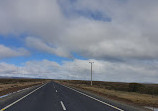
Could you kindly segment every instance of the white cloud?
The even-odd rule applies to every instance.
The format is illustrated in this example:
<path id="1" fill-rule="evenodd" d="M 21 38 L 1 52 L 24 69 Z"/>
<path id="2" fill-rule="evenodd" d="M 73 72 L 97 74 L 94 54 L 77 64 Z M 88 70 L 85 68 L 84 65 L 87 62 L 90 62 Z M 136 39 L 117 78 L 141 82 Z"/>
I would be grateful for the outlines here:
<path id="1" fill-rule="evenodd" d="M 139 82 L 158 83 L 157 80 L 158 74 L 157 76 L 158 68 L 158 62 L 151 63 L 146 61 L 146 63 L 140 62 L 132 62 L 128 63 L 116 62 L 105 61 L 99 60 L 80 60 L 76 59 L 73 61 L 66 61 L 61 65 L 55 62 L 46 60 L 38 61 L 29 61 L 24 64 L 23 65 L 18 67 L 14 65 L 4 63 L 0 63 L 1 68 L 0 69 L 0 75 L 3 76 L 11 76 L 26 77 L 43 78 L 62 79 L 73 79 L 90 80 L 90 66 L 89 61 L 94 61 L 93 68 L 93 80 L 110 81 L 130 82 Z"/>
<path id="2" fill-rule="evenodd" d="M 44 0 L 34 0 L 36 1 L 28 0 L 15 0 L 13 1 L 7 0 L 3 1 L 0 1 L 0 23 L 2 27 L 0 29 L 0 33 L 3 34 L 13 33 L 14 34 L 21 34 L 25 32 L 42 42 L 41 48 L 48 52 L 53 53 L 59 56 L 69 57 L 71 54 L 71 52 L 75 52 L 87 57 L 90 58 L 102 59 L 111 57 L 114 58 L 126 58 L 149 59 L 158 58 L 157 38 L 158 18 L 157 14 L 158 8 L 157 9 L 158 2 L 154 0 L 155 1 L 141 0 L 140 1 L 134 0 L 106 0 L 102 1 L 94 0 L 82 0 L 70 2 L 71 1 Z M 93 13 L 101 13 L 103 17 L 107 17 L 111 18 L 111 22 L 97 20 L 91 17 L 85 15 L 84 12 L 90 15 Z M 31 46 L 38 49 L 36 46 L 28 44 Z"/>
<path id="3" fill-rule="evenodd" d="M 80 0 L 76 0 L 72 2 L 60 0 L 14 0 L 2 0 L 0 3 L 0 34 L 12 34 L 19 35 L 25 33 L 29 36 L 25 39 L 27 47 L 36 49 L 40 51 L 58 55 L 58 56 L 71 57 L 71 53 L 74 52 L 89 59 L 93 58 L 95 62 L 94 68 L 96 67 L 99 69 L 95 69 L 97 75 L 95 75 L 97 80 L 121 81 L 156 82 L 158 65 L 157 61 L 158 57 L 158 30 L 158 1 L 156 0 L 148 1 L 150 0 Z M 88 60 L 75 60 L 71 62 L 66 62 L 62 65 L 46 61 L 37 62 L 35 66 L 31 61 L 27 63 L 25 67 L 20 67 L 23 72 L 23 76 L 28 76 L 35 77 L 37 74 L 29 74 L 34 71 L 41 77 L 85 79 L 89 79 L 89 67 Z M 14 56 L 21 56 L 27 52 L 25 49 L 16 49 L 8 48 L 4 46 L 1 46 L 0 58 Z M 99 12 L 105 20 L 98 20 L 100 19 L 89 16 L 93 13 L 97 13 Z M 125 61 L 119 62 L 103 61 L 109 59 L 122 59 Z M 28 67 L 34 67 L 29 73 Z M 55 68 L 47 70 L 50 66 Z M 75 68 L 76 66 L 74 66 L 79 64 L 79 68 Z M 107 16 L 111 21 L 106 20 Z M 40 73 L 45 71 L 45 75 Z M 40 69 L 40 71 L 36 71 L 35 69 Z"/>
<path id="4" fill-rule="evenodd" d="M 57 48 L 53 46 L 51 45 L 53 44 L 48 44 L 37 38 L 33 37 L 27 37 L 26 39 L 26 43 L 28 47 L 33 48 L 40 51 L 47 52 L 53 54 L 57 54 L 55 55 L 66 57 L 70 57 L 69 51 L 68 53 L 65 48 L 65 51 L 63 48 L 57 47 Z"/>
<path id="5" fill-rule="evenodd" d="M 0 44 L 0 59 L 12 57 L 21 56 L 25 56 L 30 54 L 29 51 L 25 50 L 27 49 L 21 48 L 10 48 Z"/>
<path id="6" fill-rule="evenodd" d="M 158 3 L 157 1 L 146 1 L 148 0 L 142 1 L 130 0 L 126 1 L 106 0 L 102 1 L 94 0 L 91 1 L 87 0 L 79 0 L 72 5 L 75 7 L 68 7 L 72 10 L 86 11 L 89 10 L 92 12 L 99 11 L 104 15 L 108 15 L 113 20 L 110 22 L 100 21 L 84 17 L 79 14 L 78 17 L 80 18 L 71 20 L 71 24 L 69 28 L 67 28 L 64 35 L 67 37 L 66 40 L 67 43 L 65 43 L 65 39 L 63 40 L 62 44 L 64 43 L 70 48 L 72 47 L 74 51 L 76 51 L 80 53 L 84 56 L 95 58 L 104 58 L 108 57 L 117 58 L 126 58 L 131 59 L 129 58 L 147 59 L 156 58 L 158 57 L 157 38 L 158 34 L 156 30 L 158 27 L 157 23 L 158 23 L 157 15 L 158 7 L 157 9 Z"/>
<path id="7" fill-rule="evenodd" d="M 11 73 L 11 75 L 15 73 L 16 73 L 16 71 L 17 67 L 15 65 L 9 64 L 3 62 L 1 63 L 0 64 L 0 73 L 2 76 L 6 76 L 8 73 L 10 75 Z"/>

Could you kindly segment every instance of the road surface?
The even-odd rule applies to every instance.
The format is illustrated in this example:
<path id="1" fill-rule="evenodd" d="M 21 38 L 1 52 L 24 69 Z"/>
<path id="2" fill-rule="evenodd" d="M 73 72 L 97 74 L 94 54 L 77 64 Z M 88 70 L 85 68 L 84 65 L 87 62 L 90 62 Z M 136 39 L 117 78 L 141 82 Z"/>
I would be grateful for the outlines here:
<path id="1" fill-rule="evenodd" d="M 92 96 L 88 95 L 84 93 L 68 87 L 64 86 L 61 85 L 54 82 L 50 82 L 35 89 L 24 95 L 13 101 L 13 99 L 11 102 L 7 102 L 1 105 L 1 111 L 5 110 L 6 111 L 134 111 L 134 109 L 131 109 L 123 106 L 113 105 L 113 103 L 108 103 L 105 101 L 100 100 Z"/>

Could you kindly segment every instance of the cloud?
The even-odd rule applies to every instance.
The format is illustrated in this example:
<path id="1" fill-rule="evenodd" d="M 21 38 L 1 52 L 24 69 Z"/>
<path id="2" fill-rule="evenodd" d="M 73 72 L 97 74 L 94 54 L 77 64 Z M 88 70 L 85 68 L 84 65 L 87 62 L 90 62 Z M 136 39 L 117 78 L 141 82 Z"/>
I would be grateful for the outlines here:
<path id="1" fill-rule="evenodd" d="M 18 67 L 14 65 L 4 63 L 0 63 L 0 75 L 3 76 L 12 76 L 23 77 L 42 78 L 62 79 L 69 79 L 90 80 L 90 66 L 89 61 L 94 61 L 93 68 L 93 80 L 106 81 L 110 81 L 129 82 L 138 82 L 153 83 L 157 83 L 158 62 L 151 63 L 146 61 L 146 63 L 142 62 L 127 62 L 129 63 L 121 62 L 114 62 L 99 60 L 89 59 L 91 60 L 82 60 L 76 59 L 72 61 L 64 61 L 62 65 L 57 63 L 53 61 L 46 60 L 36 61 L 29 61 L 22 65 L 24 66 L 18 66 Z"/>
<path id="2" fill-rule="evenodd" d="M 121 59 L 125 58 L 130 59 L 158 59 L 157 37 L 158 33 L 157 31 L 158 25 L 157 6 L 158 2 L 145 0 L 146 1 L 126 0 L 106 0 L 102 1 L 94 0 L 89 1 L 89 0 L 70 1 L 45 0 L 46 1 L 38 0 L 33 1 L 31 0 L 16 0 L 14 1 L 6 0 L 0 2 L 0 15 L 1 17 L 0 22 L 1 26 L 0 31 L 1 34 L 7 34 L 11 33 L 20 35 L 26 32 L 37 39 L 42 42 L 41 49 L 44 49 L 48 52 L 55 54 L 59 56 L 70 57 L 71 52 L 75 52 L 79 54 L 88 58 L 102 59 L 109 58 L 114 58 Z M 39 49 L 33 45 L 29 44 L 31 47 Z M 25 40 L 28 41 L 28 39 Z"/>
<path id="3" fill-rule="evenodd" d="M 30 54 L 30 52 L 23 48 L 10 48 L 0 44 L 0 59 L 12 57 L 21 56 L 25 56 Z"/>
<path id="4" fill-rule="evenodd" d="M 16 73 L 17 67 L 15 65 L 9 64 L 3 62 L 1 63 L 0 64 L 0 72 L 1 76 L 7 76 L 7 74 L 10 75 L 11 74 L 12 76 L 12 73 L 14 77 L 15 75 L 14 74 Z"/>
<path id="5" fill-rule="evenodd" d="M 42 61 L 28 61 L 24 67 L 20 67 L 20 71 L 24 72 L 20 76 L 38 77 L 59 78 L 82 79 L 89 79 L 89 66 L 88 62 L 91 60 L 95 62 L 94 67 L 96 67 L 94 74 L 96 80 L 122 81 L 151 82 L 156 82 L 158 65 L 157 61 L 158 57 L 158 49 L 157 45 L 158 41 L 158 17 L 157 13 L 158 9 L 158 1 L 140 0 L 72 0 L 44 0 L 13 0 L 15 1 L 7 0 L 0 0 L 0 34 L 8 35 L 9 34 L 20 35 L 26 33 L 27 37 L 24 39 L 27 47 L 46 53 L 56 54 L 57 56 L 68 57 L 72 57 L 74 52 L 90 60 L 78 60 L 63 62 L 63 65 L 46 60 Z M 1 45 L 0 51 L 0 58 L 27 55 L 26 49 L 18 48 L 11 48 Z M 119 60 L 121 61 L 114 61 Z"/>
<path id="6" fill-rule="evenodd" d="M 157 38 L 157 34 L 158 34 L 156 30 L 158 26 L 157 24 L 158 20 L 155 19 L 157 18 L 156 11 L 158 10 L 156 1 L 139 1 L 131 0 L 125 1 L 107 0 L 98 2 L 97 0 L 87 1 L 89 0 L 79 1 L 74 2 L 70 8 L 70 2 L 68 9 L 71 10 L 85 11 L 89 10 L 93 12 L 98 11 L 104 15 L 108 15 L 112 20 L 109 22 L 94 20 L 94 18 L 90 19 L 86 17 L 79 13 L 78 18 L 74 18 L 71 22 L 70 27 L 66 29 L 65 34 L 66 40 L 64 39 L 62 43 L 65 43 L 68 48 L 74 48 L 70 50 L 76 51 L 87 57 L 103 59 L 106 58 L 125 58 L 132 59 L 130 58 L 139 59 L 152 59 L 158 57 Z M 70 14 L 73 15 L 73 13 Z"/>
<path id="7" fill-rule="evenodd" d="M 60 10 L 60 8 L 57 4 L 55 0 L 48 0 L 44 1 L 40 0 L 33 0 L 35 1 L 29 0 L 17 0 L 13 1 L 7 0 L 5 1 L 0 1 L 0 17 L 1 15 L 0 23 L 2 27 L 0 28 L 0 32 L 3 34 L 13 33 L 14 34 L 20 34 L 26 32 L 30 33 L 31 34 L 39 34 L 41 37 L 41 35 L 44 31 L 46 35 L 47 32 L 55 32 L 57 28 L 57 23 L 58 25 L 61 21 L 62 17 Z"/>
<path id="8" fill-rule="evenodd" d="M 63 48 L 57 47 L 57 48 L 53 46 L 51 45 L 53 44 L 48 44 L 37 38 L 33 37 L 27 37 L 26 39 L 26 43 L 28 47 L 33 48 L 37 50 L 49 53 L 53 54 L 57 54 L 55 55 L 65 57 L 70 57 L 71 56 L 68 51 L 67 53 L 65 48 L 65 51 Z"/>

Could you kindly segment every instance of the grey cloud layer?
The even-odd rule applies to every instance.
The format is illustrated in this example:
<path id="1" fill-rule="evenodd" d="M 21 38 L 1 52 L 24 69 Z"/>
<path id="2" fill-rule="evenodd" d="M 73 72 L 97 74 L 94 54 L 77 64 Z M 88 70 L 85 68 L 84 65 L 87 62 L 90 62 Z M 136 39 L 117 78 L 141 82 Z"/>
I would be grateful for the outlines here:
<path id="1" fill-rule="evenodd" d="M 157 1 L 139 0 L 141 1 L 133 0 L 124 1 L 120 0 L 119 1 L 115 0 L 90 0 L 82 0 L 71 2 L 67 1 L 45 0 L 46 1 L 38 0 L 16 0 L 14 1 L 7 0 L 3 1 L 0 1 L 0 15 L 1 17 L 0 22 L 1 26 L 0 31 L 3 34 L 13 33 L 16 34 L 21 34 L 25 32 L 29 33 L 33 38 L 37 38 L 43 42 L 43 49 L 47 48 L 45 51 L 53 53 L 60 56 L 68 57 L 72 54 L 69 52 L 76 52 L 84 56 L 97 59 L 109 57 L 116 58 L 130 58 L 145 59 L 158 58 L 157 38 L 158 32 L 157 33 L 158 23 L 158 17 L 157 13 L 158 9 L 157 7 L 158 3 Z M 90 14 L 98 12 L 101 13 L 103 17 L 107 17 L 111 18 L 111 22 L 106 21 L 96 20 L 92 17 L 87 17 L 81 13 L 77 12 L 84 12 L 88 10 Z M 28 43 L 33 49 L 39 47 L 32 44 L 39 41 L 34 41 L 34 43 Z M 26 41 L 31 40 L 30 36 Z M 64 3 L 66 5 L 60 5 Z"/>
<path id="2" fill-rule="evenodd" d="M 24 33 L 30 36 L 25 37 L 26 47 L 33 48 L 40 51 L 58 55 L 64 57 L 72 57 L 71 53 L 74 52 L 89 59 L 92 58 L 95 63 L 95 78 L 98 80 L 121 81 L 152 82 L 156 82 L 158 65 L 157 61 L 158 57 L 158 16 L 158 0 L 93 0 L 75 0 L 70 2 L 69 0 L 13 0 L 0 0 L 0 33 L 5 35 L 10 34 L 20 35 Z M 16 73 L 16 66 L 3 63 L 0 64 L 3 67 L 9 66 L 9 68 L 1 68 L 1 74 L 8 75 L 12 72 L 13 75 L 34 77 L 67 78 L 74 79 L 89 79 L 89 60 L 75 60 L 71 62 L 65 62 L 61 65 L 50 61 L 45 60 L 43 61 L 28 61 L 24 67 L 20 67 L 21 74 Z M 0 46 L 2 55 L 0 57 L 1 58 L 11 54 L 15 56 L 27 52 L 22 49 L 16 49 L 12 52 L 12 48 L 8 48 L 4 46 Z M 121 60 L 123 59 L 123 62 L 115 61 L 111 62 L 106 60 L 110 58 Z M 98 13 L 101 14 L 102 19 L 93 16 Z M 110 20 L 106 19 L 110 17 Z M 1 50 L 5 48 L 5 51 Z"/>
<path id="3" fill-rule="evenodd" d="M 65 52 L 67 51 L 62 48 L 59 47 L 55 48 L 57 47 L 53 47 L 53 45 L 48 43 L 48 44 L 37 38 L 31 37 L 27 37 L 26 42 L 27 46 L 31 48 L 33 48 L 37 50 L 49 53 L 58 55 L 59 56 L 66 57 L 70 57 L 70 56 L 69 52 Z"/>

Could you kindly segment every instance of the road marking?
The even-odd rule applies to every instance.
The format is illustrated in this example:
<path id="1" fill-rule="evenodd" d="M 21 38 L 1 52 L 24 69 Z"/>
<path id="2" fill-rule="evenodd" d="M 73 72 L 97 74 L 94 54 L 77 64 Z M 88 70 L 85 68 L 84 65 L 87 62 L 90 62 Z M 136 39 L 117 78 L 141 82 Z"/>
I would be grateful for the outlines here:
<path id="1" fill-rule="evenodd" d="M 60 102 L 63 109 L 64 110 L 66 110 L 66 107 L 65 107 L 63 102 L 61 100 Z"/>
<path id="2" fill-rule="evenodd" d="M 43 85 L 37 88 L 31 92 L 17 100 L 10 104 L 0 110 L 1 111 L 3 111 L 12 106 L 23 99 L 30 95 L 39 89 L 46 85 L 46 84 Z"/>
<path id="3" fill-rule="evenodd" d="M 57 90 L 56 91 L 57 93 Z"/>
<path id="4" fill-rule="evenodd" d="M 98 99 L 88 95 L 79 91 L 64 85 L 61 85 L 72 90 L 79 93 L 92 99 L 104 104 L 115 109 L 119 110 L 120 111 L 125 111 L 121 109 L 108 103 L 102 101 Z"/>
<path id="5" fill-rule="evenodd" d="M 53 83 L 54 89 L 55 87 Z"/>

